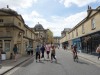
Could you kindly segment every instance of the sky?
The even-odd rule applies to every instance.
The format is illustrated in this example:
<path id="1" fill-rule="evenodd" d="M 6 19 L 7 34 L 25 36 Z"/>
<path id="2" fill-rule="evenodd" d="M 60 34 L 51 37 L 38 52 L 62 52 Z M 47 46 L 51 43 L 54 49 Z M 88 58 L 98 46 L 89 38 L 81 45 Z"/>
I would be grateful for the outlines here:
<path id="1" fill-rule="evenodd" d="M 54 36 L 61 36 L 61 31 L 63 31 L 65 27 L 66 28 L 72 28 L 76 25 L 87 16 L 87 9 L 89 4 L 93 9 L 96 9 L 99 5 L 100 7 L 100 0 L 0 0 L 0 8 L 6 8 L 8 4 L 10 6 L 8 7 L 18 12 L 18 14 L 21 14 L 24 20 L 26 25 L 28 25 L 28 26 L 33 28 L 38 22 L 46 29 L 50 29 L 53 33 Z"/>

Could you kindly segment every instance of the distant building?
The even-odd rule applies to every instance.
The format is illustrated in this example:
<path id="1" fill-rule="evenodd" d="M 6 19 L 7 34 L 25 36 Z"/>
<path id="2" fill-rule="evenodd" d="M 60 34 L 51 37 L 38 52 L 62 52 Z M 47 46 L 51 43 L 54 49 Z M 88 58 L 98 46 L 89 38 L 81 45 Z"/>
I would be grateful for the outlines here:
<path id="1" fill-rule="evenodd" d="M 37 44 L 42 44 L 51 43 L 53 40 L 53 34 L 51 30 L 49 29 L 44 29 L 42 25 L 38 22 L 38 24 L 36 24 L 34 28 L 30 28 L 35 31 L 36 35 L 36 37 L 35 37 L 37 41 Z"/>
<path id="2" fill-rule="evenodd" d="M 60 43 L 62 46 L 62 47 L 66 46 L 64 47 L 68 47 L 68 43 L 69 44 L 67 40 L 68 40 L 69 37 L 68 32 L 72 29 L 70 28 L 63 28 L 65 29 L 61 32 L 61 36 Z"/>
<path id="3" fill-rule="evenodd" d="M 65 29 L 61 32 L 61 36 L 62 38 L 66 36 L 66 32 L 70 31 L 72 29 L 70 28 L 63 28 Z"/>
<path id="4" fill-rule="evenodd" d="M 56 36 L 55 38 L 54 36 L 54 41 L 53 42 L 56 46 L 59 45 L 60 45 L 60 41 L 61 37 Z"/>

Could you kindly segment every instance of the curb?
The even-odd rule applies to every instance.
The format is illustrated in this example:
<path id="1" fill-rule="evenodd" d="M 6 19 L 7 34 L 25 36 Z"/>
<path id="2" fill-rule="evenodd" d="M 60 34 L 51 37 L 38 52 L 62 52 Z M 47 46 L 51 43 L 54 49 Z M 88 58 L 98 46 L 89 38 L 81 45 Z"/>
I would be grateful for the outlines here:
<path id="1" fill-rule="evenodd" d="M 100 65 L 100 64 L 96 62 L 89 59 L 79 55 L 78 56 L 91 62 L 96 64 Z"/>
<path id="2" fill-rule="evenodd" d="M 96 62 L 84 57 L 78 54 L 78 56 L 84 59 L 96 64 L 100 65 L 100 64 Z M 72 54 L 70 51 L 68 52 Z"/>
<path id="3" fill-rule="evenodd" d="M 0 74 L 1 75 L 3 75 L 16 67 L 27 61 L 31 58 L 33 57 L 30 57 L 26 59 L 17 64 L 11 68 L 4 72 Z"/>

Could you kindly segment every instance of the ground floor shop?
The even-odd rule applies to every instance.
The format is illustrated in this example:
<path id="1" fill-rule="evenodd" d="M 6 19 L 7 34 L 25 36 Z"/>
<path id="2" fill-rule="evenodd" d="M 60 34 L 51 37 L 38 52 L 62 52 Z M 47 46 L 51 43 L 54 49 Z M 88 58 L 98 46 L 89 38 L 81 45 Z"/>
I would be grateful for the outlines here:
<path id="1" fill-rule="evenodd" d="M 17 38 L 7 37 L 4 37 L 0 38 L 0 51 L 3 51 L 1 52 L 6 54 L 6 59 L 10 59 L 12 53 L 13 56 L 14 54 L 13 50 L 14 44 L 17 44 L 18 52 L 19 55 L 21 56 L 27 54 L 26 49 L 28 44 L 30 47 L 33 47 L 33 40 L 28 39 L 24 38 Z"/>
<path id="2" fill-rule="evenodd" d="M 100 44 L 100 31 L 94 33 L 81 37 L 82 48 L 82 52 L 93 54 L 95 54 L 97 46 Z"/>
<path id="3" fill-rule="evenodd" d="M 66 41 L 62 43 L 62 47 L 63 49 L 67 49 L 68 47 L 68 41 Z"/>
<path id="4" fill-rule="evenodd" d="M 77 38 L 72 40 L 72 45 L 76 45 L 75 44 L 77 45 L 77 50 L 80 50 L 80 52 L 82 48 L 81 43 L 81 38 Z"/>

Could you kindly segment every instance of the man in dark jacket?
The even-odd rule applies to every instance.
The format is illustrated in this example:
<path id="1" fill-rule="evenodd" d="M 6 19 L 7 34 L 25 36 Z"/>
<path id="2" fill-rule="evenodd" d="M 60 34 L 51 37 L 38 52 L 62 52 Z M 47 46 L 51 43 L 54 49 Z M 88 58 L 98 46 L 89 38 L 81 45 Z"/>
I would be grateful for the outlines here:
<path id="1" fill-rule="evenodd" d="M 44 55 L 45 48 L 43 44 L 41 48 L 42 49 L 40 49 L 42 54 L 41 58 L 44 58 L 45 60 Z"/>
<path id="2" fill-rule="evenodd" d="M 18 51 L 17 44 L 15 44 L 13 48 L 14 56 L 15 60 L 14 61 L 18 60 L 17 59 L 17 57 Z"/>
<path id="3" fill-rule="evenodd" d="M 38 45 L 37 44 L 36 53 L 36 63 L 38 58 L 40 63 L 40 49 Z"/>

